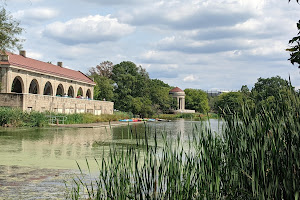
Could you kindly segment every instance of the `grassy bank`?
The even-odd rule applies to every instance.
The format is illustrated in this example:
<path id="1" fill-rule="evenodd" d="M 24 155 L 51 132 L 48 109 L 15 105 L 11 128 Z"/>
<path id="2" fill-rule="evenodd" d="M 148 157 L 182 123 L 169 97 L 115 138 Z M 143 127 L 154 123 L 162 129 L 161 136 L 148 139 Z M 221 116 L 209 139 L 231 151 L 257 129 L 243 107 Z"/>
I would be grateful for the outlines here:
<path id="1" fill-rule="evenodd" d="M 67 120 L 64 122 L 67 124 L 78 124 L 93 123 L 102 122 L 117 121 L 121 119 L 126 119 L 134 117 L 132 116 L 134 115 L 124 112 L 115 112 L 114 114 L 110 115 L 109 114 L 95 115 L 87 113 L 77 114 L 73 114 L 67 115 Z"/>
<path id="2" fill-rule="evenodd" d="M 31 112 L 24 112 L 19 109 L 3 107 L 0 107 L 0 126 L 9 127 L 41 127 L 48 126 L 50 113 L 46 112 L 42 113 L 33 111 Z M 116 112 L 111 115 L 105 114 L 97 116 L 95 115 L 84 113 L 80 114 L 76 114 L 64 115 L 55 113 L 51 113 L 51 115 L 62 116 L 67 116 L 65 123 L 68 124 L 94 123 L 101 122 L 116 121 L 122 119 L 131 118 L 133 114 L 129 114 L 124 112 Z"/>
<path id="3" fill-rule="evenodd" d="M 176 140 L 168 138 L 169 131 L 156 134 L 149 144 L 147 137 L 147 127 L 145 131 L 145 139 L 136 139 L 136 146 L 129 146 L 120 151 L 120 148 L 111 147 L 108 158 L 104 156 L 98 159 L 99 173 L 95 181 L 85 181 L 85 176 L 75 178 L 71 189 L 68 198 L 75 199 L 201 199 L 299 199 L 300 185 L 300 120 L 299 116 L 300 102 L 298 95 L 293 94 L 279 103 L 270 107 L 258 107 L 251 111 L 246 105 L 242 107 L 241 115 L 229 114 L 224 114 L 224 126 L 220 134 L 213 134 L 208 126 L 203 125 L 195 128 L 189 135 L 189 139 L 184 146 L 188 147 L 184 149 L 180 135 Z"/>

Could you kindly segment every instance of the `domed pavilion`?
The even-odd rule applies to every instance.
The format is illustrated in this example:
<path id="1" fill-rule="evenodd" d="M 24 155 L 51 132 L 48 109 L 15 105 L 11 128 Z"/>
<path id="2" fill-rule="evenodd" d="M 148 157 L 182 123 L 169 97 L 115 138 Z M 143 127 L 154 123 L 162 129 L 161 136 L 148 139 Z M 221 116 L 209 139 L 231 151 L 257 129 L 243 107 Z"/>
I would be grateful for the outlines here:
<path id="1" fill-rule="evenodd" d="M 176 98 L 177 106 L 177 110 L 174 110 L 174 113 L 195 113 L 195 110 L 186 110 L 185 107 L 185 92 L 181 89 L 178 87 L 177 87 L 173 88 L 173 89 L 169 91 L 169 93 L 175 100 Z"/>

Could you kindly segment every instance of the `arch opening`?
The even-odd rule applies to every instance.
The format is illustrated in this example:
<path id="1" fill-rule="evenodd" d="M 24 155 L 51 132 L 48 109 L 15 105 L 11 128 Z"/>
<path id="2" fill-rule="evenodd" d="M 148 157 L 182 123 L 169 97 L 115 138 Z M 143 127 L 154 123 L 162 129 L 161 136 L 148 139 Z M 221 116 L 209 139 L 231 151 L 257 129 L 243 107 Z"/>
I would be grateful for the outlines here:
<path id="1" fill-rule="evenodd" d="M 65 95 L 63 85 L 61 84 L 59 84 L 56 91 L 56 96 L 60 96 L 61 97 Z"/>
<path id="2" fill-rule="evenodd" d="M 83 96 L 83 91 L 81 87 L 80 86 L 77 92 L 77 98 L 79 98 Z"/>
<path id="3" fill-rule="evenodd" d="M 23 93 L 23 82 L 21 77 L 17 76 L 13 81 L 11 89 L 11 92 L 19 93 Z"/>
<path id="4" fill-rule="evenodd" d="M 74 98 L 74 90 L 72 86 L 70 86 L 68 90 L 68 96 Z"/>
<path id="5" fill-rule="evenodd" d="M 36 79 L 33 79 L 30 84 L 29 91 L 29 93 L 34 94 L 39 94 L 39 87 L 38 83 Z"/>
<path id="6" fill-rule="evenodd" d="M 89 88 L 86 93 L 86 97 L 89 99 L 91 99 L 91 92 Z"/>
<path id="7" fill-rule="evenodd" d="M 43 92 L 44 95 L 48 95 L 52 96 L 53 94 L 52 84 L 48 81 L 45 85 L 44 90 L 44 94 Z"/>

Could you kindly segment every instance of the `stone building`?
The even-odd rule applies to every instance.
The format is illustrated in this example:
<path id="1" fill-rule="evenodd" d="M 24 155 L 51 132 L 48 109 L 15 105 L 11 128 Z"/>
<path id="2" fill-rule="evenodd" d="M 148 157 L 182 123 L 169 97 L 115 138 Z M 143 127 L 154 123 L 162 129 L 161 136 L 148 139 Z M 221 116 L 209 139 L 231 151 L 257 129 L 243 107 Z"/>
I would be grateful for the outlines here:
<path id="1" fill-rule="evenodd" d="M 176 100 L 177 104 L 177 110 L 173 110 L 174 113 L 195 113 L 195 110 L 186 110 L 185 107 L 185 92 L 179 88 L 177 87 L 173 88 L 173 89 L 169 91 L 169 94 Z"/>
<path id="2" fill-rule="evenodd" d="M 62 67 L 64 63 L 60 62 L 55 65 L 26 57 L 26 52 L 21 50 L 19 55 L 8 52 L 0 57 L 0 79 L 1 83 L 0 106 L 13 107 L 21 108 L 24 111 L 29 111 L 33 110 L 42 112 L 45 111 L 53 111 L 53 112 L 69 114 L 76 113 L 92 113 L 96 115 L 105 114 L 113 114 L 113 102 L 105 101 L 99 101 L 93 100 L 93 96 L 95 83 L 88 77 L 81 72 Z"/>

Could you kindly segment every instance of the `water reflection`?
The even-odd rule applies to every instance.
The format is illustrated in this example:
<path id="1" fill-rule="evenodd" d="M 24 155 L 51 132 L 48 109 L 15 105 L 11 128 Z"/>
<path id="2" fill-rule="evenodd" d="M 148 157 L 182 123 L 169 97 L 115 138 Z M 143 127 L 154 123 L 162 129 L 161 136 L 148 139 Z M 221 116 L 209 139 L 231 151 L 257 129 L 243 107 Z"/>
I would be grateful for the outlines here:
<path id="1" fill-rule="evenodd" d="M 130 126 L 115 127 L 111 129 L 102 128 L 82 129 L 55 129 L 51 128 L 47 129 L 0 129 L 0 165 L 12 166 L 13 165 L 44 168 L 65 169 L 78 169 L 75 160 L 80 163 L 84 163 L 86 158 L 93 159 L 94 157 L 101 158 L 103 154 L 108 154 L 111 144 L 113 144 L 118 148 L 125 148 L 131 145 L 135 145 L 138 139 L 140 142 L 140 148 L 145 148 L 142 146 L 145 137 L 149 138 L 150 144 L 153 140 L 155 132 L 161 139 L 161 134 L 165 134 L 169 137 L 175 138 L 179 132 L 181 135 L 181 140 L 187 140 L 188 134 L 198 127 L 201 122 L 188 121 L 184 120 L 180 120 L 172 122 L 167 122 L 140 124 L 134 124 Z M 215 119 L 210 121 L 213 131 L 217 131 L 219 122 Z"/>

